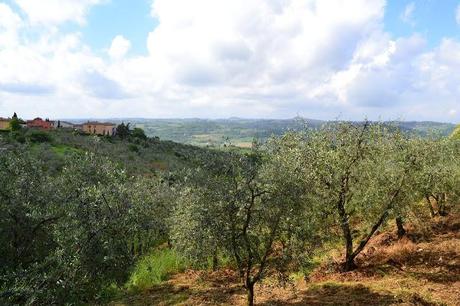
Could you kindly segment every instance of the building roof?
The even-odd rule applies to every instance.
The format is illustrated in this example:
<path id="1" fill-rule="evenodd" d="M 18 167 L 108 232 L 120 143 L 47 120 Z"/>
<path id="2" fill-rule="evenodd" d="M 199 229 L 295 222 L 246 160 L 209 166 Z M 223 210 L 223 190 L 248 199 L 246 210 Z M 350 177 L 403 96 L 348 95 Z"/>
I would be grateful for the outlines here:
<path id="1" fill-rule="evenodd" d="M 0 117 L 0 121 L 8 121 L 8 122 L 12 120 L 9 118 L 4 118 Z"/>
<path id="2" fill-rule="evenodd" d="M 31 123 L 37 121 L 46 122 L 53 123 L 54 121 L 48 119 L 44 120 L 42 118 L 38 117 L 36 118 L 35 118 L 32 120 L 27 120 L 27 123 Z"/>

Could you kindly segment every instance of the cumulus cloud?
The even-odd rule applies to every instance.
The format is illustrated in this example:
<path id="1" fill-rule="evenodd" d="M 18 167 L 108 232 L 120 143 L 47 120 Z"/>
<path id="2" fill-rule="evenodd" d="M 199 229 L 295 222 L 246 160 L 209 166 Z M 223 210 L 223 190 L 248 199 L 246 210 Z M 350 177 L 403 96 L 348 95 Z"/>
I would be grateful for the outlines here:
<path id="1" fill-rule="evenodd" d="M 113 40 L 109 50 L 108 51 L 109 56 L 113 59 L 117 60 L 123 58 L 127 53 L 131 47 L 131 42 L 127 39 L 121 35 L 117 35 Z"/>
<path id="2" fill-rule="evenodd" d="M 187 92 L 190 97 L 198 97 L 205 93 L 211 95 L 224 94 L 229 102 L 222 105 L 223 112 L 231 108 L 242 111 L 242 105 L 255 103 L 257 99 L 269 97 L 277 107 L 264 108 L 272 110 L 294 102 L 281 96 L 294 96 L 308 103 L 317 87 L 323 85 L 335 71 L 346 68 L 361 41 L 380 29 L 385 1 L 328 1 L 281 1 L 241 0 L 229 1 L 199 0 L 194 2 L 181 0 L 158 0 L 153 3 L 152 13 L 159 21 L 159 25 L 149 36 L 148 45 L 152 61 L 165 82 L 176 91 Z M 215 103 L 216 99 L 209 99 L 210 103 Z M 279 96 L 280 91 L 286 94 Z M 179 13 L 177 7 L 182 7 Z"/>
<path id="3" fill-rule="evenodd" d="M 105 76 L 101 73 L 96 71 L 86 72 L 82 77 L 82 81 L 81 83 L 86 91 L 92 96 L 96 98 L 109 100 L 114 99 L 124 99 L 128 97 L 124 92 L 120 85 L 116 81 L 112 80 Z"/>
<path id="4" fill-rule="evenodd" d="M 18 32 L 20 28 L 21 28 L 23 24 L 22 20 L 19 15 L 14 12 L 11 7 L 3 3 L 0 3 L 0 47 L 4 48 L 13 46 L 18 43 Z"/>

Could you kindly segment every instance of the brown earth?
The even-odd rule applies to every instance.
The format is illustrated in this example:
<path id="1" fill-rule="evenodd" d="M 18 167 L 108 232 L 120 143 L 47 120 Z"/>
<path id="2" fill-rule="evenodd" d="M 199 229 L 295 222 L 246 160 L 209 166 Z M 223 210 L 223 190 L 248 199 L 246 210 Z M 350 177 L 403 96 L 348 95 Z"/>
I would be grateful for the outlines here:
<path id="1" fill-rule="evenodd" d="M 337 272 L 339 263 L 333 260 L 323 264 L 307 280 L 301 279 L 282 288 L 269 279 L 256 287 L 256 305 L 407 305 L 443 305 L 456 306 L 460 305 L 460 215 L 455 216 L 434 219 L 428 229 L 419 231 L 409 226 L 407 236 L 399 241 L 394 233 L 386 232 L 380 233 L 373 238 L 362 255 L 358 258 L 359 268 L 353 272 L 343 273 Z M 207 272 L 188 271 L 174 276 L 166 283 L 120 301 L 110 304 L 114 306 L 129 305 L 245 305 L 245 292 L 239 283 L 236 274 L 230 270 L 222 270 L 213 273 Z"/>

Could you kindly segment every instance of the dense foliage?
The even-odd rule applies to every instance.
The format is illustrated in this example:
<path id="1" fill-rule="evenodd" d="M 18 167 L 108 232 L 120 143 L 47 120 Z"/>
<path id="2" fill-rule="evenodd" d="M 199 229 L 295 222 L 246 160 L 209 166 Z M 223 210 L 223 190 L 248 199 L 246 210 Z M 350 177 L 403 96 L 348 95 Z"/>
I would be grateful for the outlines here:
<path id="1" fill-rule="evenodd" d="M 112 283 L 122 284 L 128 277 L 129 269 L 135 260 L 139 247 L 137 241 L 138 237 L 156 237 L 152 239 L 143 239 L 143 243 L 154 243 L 164 235 L 161 220 L 157 220 L 162 214 L 154 215 L 150 207 L 156 207 L 156 211 L 161 210 L 161 197 L 150 201 L 149 193 L 161 190 L 159 182 L 140 182 L 126 175 L 125 171 L 105 159 L 92 154 L 69 157 L 59 175 L 50 175 L 42 163 L 22 153 L 15 152 L 1 155 L 0 160 L 0 193 L 1 261 L 1 275 L 0 286 L 2 293 L 2 298 L 11 303 L 28 304 L 62 304 L 66 302 L 78 302 L 89 301 L 102 289 Z"/>
<path id="2" fill-rule="evenodd" d="M 453 132 L 452 131 L 451 138 L 455 140 L 460 140 L 460 125 L 458 126 L 457 126 Z"/>

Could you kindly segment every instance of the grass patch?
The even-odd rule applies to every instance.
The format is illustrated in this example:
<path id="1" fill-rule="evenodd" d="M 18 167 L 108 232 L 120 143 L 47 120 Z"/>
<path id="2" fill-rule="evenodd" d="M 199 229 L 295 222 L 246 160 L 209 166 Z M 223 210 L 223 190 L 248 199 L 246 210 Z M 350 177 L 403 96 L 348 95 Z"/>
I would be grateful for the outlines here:
<path id="1" fill-rule="evenodd" d="M 129 280 L 127 286 L 129 289 L 140 290 L 148 289 L 155 285 L 158 285 L 167 280 L 171 274 L 183 272 L 188 266 L 187 262 L 178 253 L 173 250 L 167 249 L 160 250 L 156 250 L 151 254 L 145 256 L 137 263 Z"/>
<path id="2" fill-rule="evenodd" d="M 53 145 L 52 147 L 52 151 L 56 154 L 60 156 L 62 156 L 75 153 L 78 154 L 83 152 L 82 150 L 72 147 L 65 145 L 61 145 Z"/>

